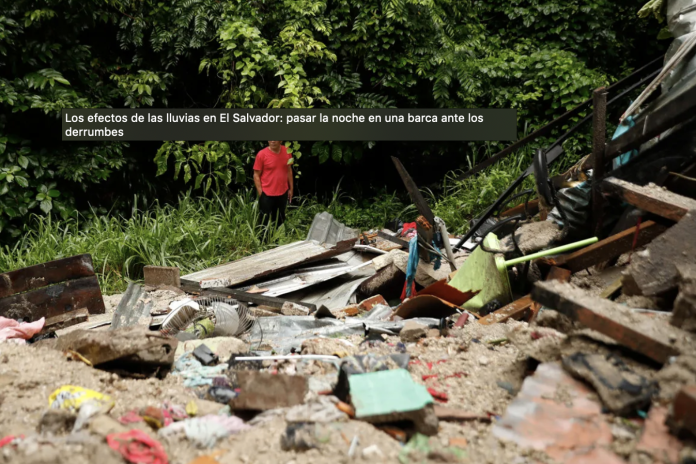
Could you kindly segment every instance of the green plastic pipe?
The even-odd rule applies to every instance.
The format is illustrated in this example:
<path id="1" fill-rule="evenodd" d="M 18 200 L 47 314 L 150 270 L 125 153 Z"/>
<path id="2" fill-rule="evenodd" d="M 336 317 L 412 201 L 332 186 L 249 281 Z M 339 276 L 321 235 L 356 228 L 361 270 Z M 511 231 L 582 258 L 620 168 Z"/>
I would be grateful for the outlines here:
<path id="1" fill-rule="evenodd" d="M 535 259 L 561 253 L 583 247 L 597 242 L 598 238 L 596 237 L 591 238 L 554 248 L 513 259 L 505 262 L 505 266 L 507 267 Z"/>

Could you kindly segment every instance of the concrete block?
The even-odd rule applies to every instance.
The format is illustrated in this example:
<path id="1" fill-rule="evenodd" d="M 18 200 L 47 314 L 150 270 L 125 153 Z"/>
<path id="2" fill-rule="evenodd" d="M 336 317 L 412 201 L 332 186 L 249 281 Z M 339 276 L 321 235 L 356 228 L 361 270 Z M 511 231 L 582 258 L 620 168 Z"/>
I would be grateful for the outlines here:
<path id="1" fill-rule="evenodd" d="M 152 266 L 149 265 L 144 267 L 144 277 L 145 285 L 156 287 L 163 285 L 176 287 L 180 287 L 180 270 L 176 267 Z"/>

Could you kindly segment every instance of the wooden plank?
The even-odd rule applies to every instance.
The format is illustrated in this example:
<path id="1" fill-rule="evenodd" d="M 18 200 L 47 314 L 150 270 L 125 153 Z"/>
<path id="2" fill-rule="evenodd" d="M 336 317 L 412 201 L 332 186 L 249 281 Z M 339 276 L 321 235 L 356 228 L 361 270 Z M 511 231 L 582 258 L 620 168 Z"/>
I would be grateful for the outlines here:
<path id="1" fill-rule="evenodd" d="M 503 212 L 499 216 L 502 218 L 520 214 L 525 211 L 525 204 L 523 203 L 518 205 Z M 527 202 L 527 206 L 528 214 L 532 216 L 536 215 L 539 211 L 539 199 L 534 199 Z"/>
<path id="2" fill-rule="evenodd" d="M 633 243 L 636 232 L 637 226 L 614 235 L 582 249 L 572 253 L 545 260 L 548 263 L 555 266 L 564 267 L 575 273 L 593 266 L 593 265 L 603 262 L 627 252 L 633 248 Z M 666 230 L 666 227 L 652 221 L 645 221 L 640 225 L 640 229 L 635 247 L 640 247 L 648 243 Z"/>
<path id="3" fill-rule="evenodd" d="M 527 295 L 493 312 L 478 320 L 479 323 L 485 325 L 489 325 L 497 323 L 503 323 L 512 318 L 512 319 L 519 320 L 531 316 L 532 312 L 531 310 L 533 301 L 530 295 Z"/>
<path id="4" fill-rule="evenodd" d="M 621 136 L 609 142 L 606 147 L 605 158 L 607 162 L 623 153 L 639 147 L 640 145 L 679 123 L 690 119 L 693 115 L 696 98 L 696 86 L 693 86 L 677 97 L 653 111 L 645 111 L 646 116 L 639 118 L 634 126 Z"/>
<path id="5" fill-rule="evenodd" d="M 214 288 L 235 286 L 270 275 L 291 269 L 301 267 L 306 264 L 330 258 L 344 253 L 353 248 L 357 238 L 352 238 L 338 242 L 335 246 L 323 246 L 309 241 L 299 241 L 281 246 L 252 255 L 247 256 L 238 260 L 192 273 L 181 277 L 181 281 L 187 280 L 196 282 L 203 288 Z"/>
<path id="6" fill-rule="evenodd" d="M 94 276 L 94 272 L 91 255 L 87 254 L 82 254 L 16 270 L 0 274 L 0 299 L 18 293 L 24 292 L 70 280 L 85 277 Z"/>
<path id="7" fill-rule="evenodd" d="M 86 308 L 90 314 L 104 314 L 105 308 L 97 277 L 92 276 L 77 279 L 0 299 L 0 315 L 6 317 L 14 319 L 23 319 L 29 321 L 34 321 L 44 317 L 48 318 L 62 315 L 77 309 Z"/>
<path id="8" fill-rule="evenodd" d="M 547 275 L 545 280 L 549 281 L 570 282 L 572 273 L 570 270 L 562 268 L 556 266 L 552 266 L 549 271 Z M 541 303 L 533 302 L 531 309 L 532 315 L 528 318 L 527 322 L 532 322 L 537 316 L 542 307 Z"/>
<path id="9" fill-rule="evenodd" d="M 377 231 L 377 235 L 381 238 L 399 245 L 408 249 L 410 243 L 398 237 L 387 234 L 381 231 Z"/>
<path id="10" fill-rule="evenodd" d="M 437 404 L 433 406 L 435 414 L 439 420 L 446 421 L 462 422 L 471 421 L 479 421 L 487 423 L 491 422 L 491 418 L 485 414 L 476 414 L 465 410 L 459 409 L 438 405 Z"/>
<path id="11" fill-rule="evenodd" d="M 619 277 L 605 288 L 600 295 L 601 298 L 611 299 L 612 296 L 620 290 L 623 285 L 622 281 L 622 277 Z"/>
<path id="12" fill-rule="evenodd" d="M 607 93 L 604 87 L 600 87 L 593 92 L 593 117 L 592 132 L 593 136 L 592 151 L 592 164 L 593 168 L 592 191 L 592 212 L 593 228 L 595 236 L 599 236 L 602 230 L 603 216 L 603 208 L 604 200 L 598 185 L 605 174 L 605 166 L 604 157 L 606 146 L 606 119 Z"/>
<path id="13" fill-rule="evenodd" d="M 696 210 L 696 200 L 679 195 L 654 185 L 648 186 L 640 186 L 618 179 L 612 177 L 605 180 L 602 184 L 602 191 L 619 197 L 628 203 L 640 209 L 657 215 L 673 221 L 680 221 L 689 210 Z"/>
<path id="14" fill-rule="evenodd" d="M 282 308 L 283 304 L 288 301 L 294 303 L 310 308 L 311 312 L 315 312 L 317 308 L 314 304 L 294 300 L 290 300 L 283 298 L 264 296 L 260 294 L 254 294 L 222 287 L 220 288 L 212 288 L 206 289 L 201 293 L 204 295 L 211 295 L 229 297 L 242 302 L 250 302 L 259 305 L 263 305 L 275 308 Z M 182 280 L 182 289 L 185 282 L 183 279 Z M 191 282 L 186 282 L 190 286 Z"/>
<path id="15" fill-rule="evenodd" d="M 566 283 L 554 282 L 537 282 L 532 292 L 533 300 L 558 311 L 590 328 L 608 336 L 627 348 L 642 354 L 660 363 L 665 363 L 671 357 L 680 353 L 671 342 L 669 333 L 678 337 L 682 336 L 679 330 L 659 321 L 648 317 L 637 319 L 633 313 L 622 305 L 592 295 L 578 288 Z"/>
<path id="16" fill-rule="evenodd" d="M 545 280 L 548 281 L 554 280 L 564 282 L 569 282 L 572 274 L 570 270 L 562 268 L 555 266 L 553 266 L 549 271 Z"/>
<path id="17" fill-rule="evenodd" d="M 412 200 L 420 214 L 431 224 L 434 224 L 434 214 L 419 190 L 417 186 L 399 159 L 392 156 L 392 160 Z"/>
<path id="18" fill-rule="evenodd" d="M 80 309 L 46 319 L 44 327 L 41 331 L 39 335 L 59 330 L 85 322 L 89 319 L 89 311 L 85 308 L 80 308 Z"/>

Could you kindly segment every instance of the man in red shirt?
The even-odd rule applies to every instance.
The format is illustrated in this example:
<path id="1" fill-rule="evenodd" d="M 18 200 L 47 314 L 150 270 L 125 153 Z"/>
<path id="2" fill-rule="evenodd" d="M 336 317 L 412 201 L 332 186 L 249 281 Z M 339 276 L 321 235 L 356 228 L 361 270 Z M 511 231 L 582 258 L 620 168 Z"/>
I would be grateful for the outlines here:
<path id="1" fill-rule="evenodd" d="M 268 141 L 269 146 L 257 154 L 254 165 L 254 181 L 259 199 L 259 206 L 266 219 L 277 219 L 278 226 L 284 222 L 286 206 L 292 199 L 293 191 L 292 155 L 288 153 L 286 148 L 281 141 Z"/>

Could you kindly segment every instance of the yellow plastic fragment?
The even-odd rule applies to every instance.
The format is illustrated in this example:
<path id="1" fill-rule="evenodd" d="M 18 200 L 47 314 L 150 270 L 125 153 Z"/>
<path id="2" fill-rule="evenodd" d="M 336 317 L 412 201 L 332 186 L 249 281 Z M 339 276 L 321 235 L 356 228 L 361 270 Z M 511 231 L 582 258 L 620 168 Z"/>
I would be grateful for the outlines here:
<path id="1" fill-rule="evenodd" d="M 49 397 L 49 407 L 52 409 L 65 409 L 73 412 L 77 412 L 83 404 L 89 401 L 95 401 L 101 405 L 105 411 L 110 410 L 115 404 L 111 397 L 92 390 L 77 386 L 65 385 L 52 393 Z"/>
<path id="2" fill-rule="evenodd" d="M 189 416 L 196 416 L 198 413 L 198 407 L 195 401 L 192 400 L 187 403 L 185 410 L 186 412 Z"/>

